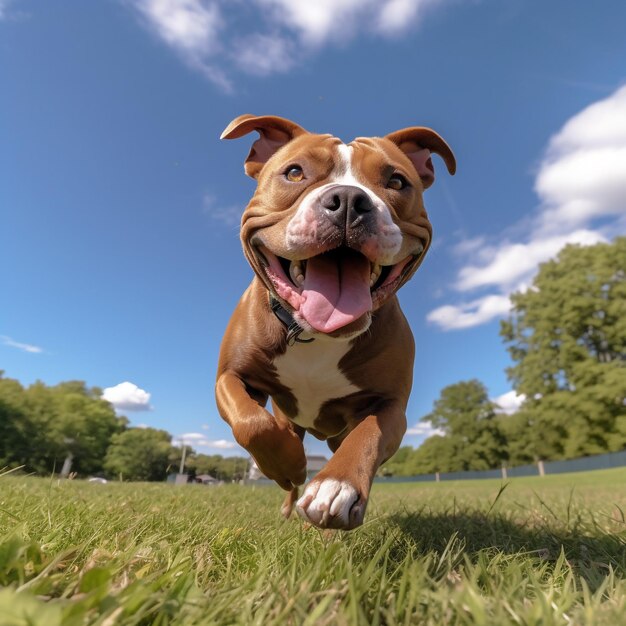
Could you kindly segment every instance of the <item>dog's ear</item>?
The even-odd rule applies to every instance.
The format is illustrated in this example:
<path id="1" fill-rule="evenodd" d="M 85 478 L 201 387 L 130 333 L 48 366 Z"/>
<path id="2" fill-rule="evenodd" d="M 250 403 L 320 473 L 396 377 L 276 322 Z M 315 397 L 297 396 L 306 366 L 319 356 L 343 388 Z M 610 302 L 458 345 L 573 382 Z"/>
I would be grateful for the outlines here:
<path id="1" fill-rule="evenodd" d="M 408 157 L 412 162 L 423 184 L 425 189 L 431 186 L 435 178 L 434 168 L 431 157 L 431 153 L 439 154 L 443 159 L 450 174 L 454 174 L 456 170 L 456 162 L 453 152 L 447 144 L 435 131 L 425 127 L 409 127 L 389 134 L 385 137 L 398 146 Z"/>
<path id="2" fill-rule="evenodd" d="M 253 131 L 257 131 L 261 137 L 254 142 L 245 162 L 245 171 L 247 175 L 256 179 L 264 165 L 277 150 L 299 135 L 307 134 L 307 131 L 292 121 L 276 116 L 256 116 L 245 114 L 234 119 L 222 133 L 220 139 L 235 139 L 243 136 Z"/>

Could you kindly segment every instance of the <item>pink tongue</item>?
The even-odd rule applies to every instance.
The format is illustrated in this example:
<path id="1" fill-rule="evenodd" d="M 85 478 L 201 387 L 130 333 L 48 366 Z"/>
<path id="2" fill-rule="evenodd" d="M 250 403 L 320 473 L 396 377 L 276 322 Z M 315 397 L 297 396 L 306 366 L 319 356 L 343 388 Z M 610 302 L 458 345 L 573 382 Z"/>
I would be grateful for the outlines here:
<path id="1" fill-rule="evenodd" d="M 370 273 L 370 263 L 363 255 L 349 251 L 343 251 L 339 254 L 325 254 L 308 260 L 307 262 L 302 295 L 304 299 L 299 311 L 308 323 L 317 331 L 328 333 L 343 327 L 356 320 L 372 308 L 372 303 L 369 285 Z"/>

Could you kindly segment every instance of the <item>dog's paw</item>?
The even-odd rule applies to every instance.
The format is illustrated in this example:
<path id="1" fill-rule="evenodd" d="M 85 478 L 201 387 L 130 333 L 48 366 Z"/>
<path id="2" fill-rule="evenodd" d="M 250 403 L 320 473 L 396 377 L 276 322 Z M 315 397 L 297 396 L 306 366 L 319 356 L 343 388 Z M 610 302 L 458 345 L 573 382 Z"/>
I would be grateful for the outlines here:
<path id="1" fill-rule="evenodd" d="M 295 503 L 298 497 L 298 488 L 296 487 L 289 492 L 286 496 L 281 507 L 281 513 L 284 518 L 287 519 L 290 517 Z"/>
<path id="2" fill-rule="evenodd" d="M 326 478 L 312 481 L 305 489 L 303 494 L 296 504 L 296 510 L 302 518 L 321 528 L 334 528 L 346 530 L 352 529 L 362 524 L 365 512 L 366 502 L 355 488 L 349 482 Z"/>

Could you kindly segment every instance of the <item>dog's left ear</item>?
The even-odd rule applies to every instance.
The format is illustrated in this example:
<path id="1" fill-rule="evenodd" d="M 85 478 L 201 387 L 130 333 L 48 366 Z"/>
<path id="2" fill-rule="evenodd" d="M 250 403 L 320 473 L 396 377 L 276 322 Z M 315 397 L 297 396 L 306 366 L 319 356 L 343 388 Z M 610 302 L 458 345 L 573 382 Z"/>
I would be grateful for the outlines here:
<path id="1" fill-rule="evenodd" d="M 246 174 L 256 179 L 264 165 L 275 152 L 296 137 L 303 134 L 309 134 L 306 130 L 290 120 L 276 116 L 256 116 L 245 114 L 234 119 L 222 133 L 220 139 L 235 139 L 243 136 L 253 131 L 257 131 L 261 137 L 254 142 L 244 164 Z"/>
<path id="2" fill-rule="evenodd" d="M 431 153 L 439 154 L 443 159 L 450 174 L 454 175 L 456 171 L 456 160 L 452 151 L 446 142 L 432 129 L 424 127 L 410 127 L 388 134 L 385 138 L 396 144 L 408 157 L 412 162 L 423 184 L 425 189 L 431 186 L 435 178 L 434 168 L 431 157 Z"/>

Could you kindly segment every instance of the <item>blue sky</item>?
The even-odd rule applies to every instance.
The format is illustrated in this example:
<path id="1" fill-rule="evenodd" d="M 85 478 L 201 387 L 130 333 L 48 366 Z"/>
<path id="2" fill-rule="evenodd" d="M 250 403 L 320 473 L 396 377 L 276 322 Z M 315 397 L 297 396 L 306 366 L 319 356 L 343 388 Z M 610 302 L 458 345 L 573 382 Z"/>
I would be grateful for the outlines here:
<path id="1" fill-rule="evenodd" d="M 435 185 L 425 193 L 434 231 L 434 244 L 417 276 L 399 293 L 419 349 L 405 444 L 418 445 L 429 430 L 416 426 L 445 385 L 471 378 L 482 379 L 494 399 L 510 391 L 504 370 L 510 361 L 497 331 L 511 292 L 528 286 L 536 267 L 569 241 L 590 244 L 626 232 L 626 36 L 626 2 L 609 0 L 596 4 L 563 0 L 320 0 L 316 3 L 281 0 L 132 0 L 43 2 L 0 0 L 0 369 L 25 384 L 80 379 L 106 389 L 130 420 L 186 436 L 200 452 L 236 454 L 231 433 L 214 409 L 213 388 L 219 343 L 228 318 L 252 274 L 241 255 L 237 224 L 255 183 L 244 176 L 242 165 L 252 138 L 220 143 L 218 136 L 231 119 L 242 113 L 283 115 L 312 131 L 333 133 L 348 142 L 356 136 L 381 135 L 411 125 L 432 126 L 456 152 L 459 173 L 450 178 L 439 161 Z M 308 451 L 320 452 L 325 445 L 309 440 Z"/>

